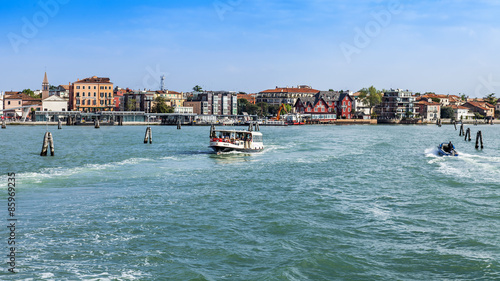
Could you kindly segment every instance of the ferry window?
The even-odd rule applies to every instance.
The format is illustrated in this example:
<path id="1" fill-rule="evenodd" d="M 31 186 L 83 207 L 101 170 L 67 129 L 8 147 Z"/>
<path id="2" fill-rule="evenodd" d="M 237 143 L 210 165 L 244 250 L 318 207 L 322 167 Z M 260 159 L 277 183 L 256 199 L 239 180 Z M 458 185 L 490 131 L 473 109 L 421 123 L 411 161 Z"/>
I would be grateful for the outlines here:
<path id="1" fill-rule="evenodd" d="M 253 137 L 253 141 L 256 142 L 262 142 L 263 139 L 261 135 L 254 135 Z"/>

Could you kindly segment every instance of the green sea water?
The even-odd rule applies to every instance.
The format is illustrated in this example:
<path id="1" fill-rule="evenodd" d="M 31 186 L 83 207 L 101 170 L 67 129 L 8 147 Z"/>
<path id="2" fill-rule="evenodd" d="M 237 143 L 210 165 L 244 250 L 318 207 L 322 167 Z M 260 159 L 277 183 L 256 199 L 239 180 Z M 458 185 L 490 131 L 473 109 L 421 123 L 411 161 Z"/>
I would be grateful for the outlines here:
<path id="1" fill-rule="evenodd" d="M 8 173 L 15 173 L 16 186 L 15 275 L 8 272 L 8 227 L 1 227 L 0 253 L 5 261 L 0 266 L 0 280 L 500 280 L 500 126 L 471 126 L 473 142 L 466 142 L 452 126 L 379 126 L 315 126 L 261 127 L 266 148 L 259 154 L 213 154 L 208 146 L 209 127 L 153 127 L 153 144 L 143 144 L 145 126 L 85 127 L 48 127 L 54 136 L 56 156 L 39 157 L 46 126 L 12 126 L 0 131 L 0 207 L 0 221 L 8 225 Z M 460 157 L 441 157 L 437 155 L 436 145 L 452 140 Z M 474 149 L 474 136 L 479 129 L 483 132 L 485 149 Z"/>

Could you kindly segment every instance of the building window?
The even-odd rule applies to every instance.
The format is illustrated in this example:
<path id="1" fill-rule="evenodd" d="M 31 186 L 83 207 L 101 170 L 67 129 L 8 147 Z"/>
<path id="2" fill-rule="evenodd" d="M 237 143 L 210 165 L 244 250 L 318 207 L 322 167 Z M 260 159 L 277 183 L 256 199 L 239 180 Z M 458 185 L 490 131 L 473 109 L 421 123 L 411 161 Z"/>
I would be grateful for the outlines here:
<path id="1" fill-rule="evenodd" d="M 96 86 L 94 86 L 94 89 L 96 89 Z"/>
<path id="2" fill-rule="evenodd" d="M 100 86 L 101 91 L 103 89 L 105 88 L 102 86 Z"/>
<path id="3" fill-rule="evenodd" d="M 8 105 L 12 104 L 10 103 L 12 102 L 8 101 Z"/>
<path id="4" fill-rule="evenodd" d="M 94 92 L 94 97 L 96 97 L 96 92 Z"/>

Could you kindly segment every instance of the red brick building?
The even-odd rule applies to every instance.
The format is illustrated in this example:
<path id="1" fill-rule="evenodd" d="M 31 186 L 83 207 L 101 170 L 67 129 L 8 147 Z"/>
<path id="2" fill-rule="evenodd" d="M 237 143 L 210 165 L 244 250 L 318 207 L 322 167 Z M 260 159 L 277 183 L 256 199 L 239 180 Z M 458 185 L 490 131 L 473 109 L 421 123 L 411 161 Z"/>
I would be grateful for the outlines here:
<path id="1" fill-rule="evenodd" d="M 298 98 L 294 106 L 296 112 L 303 114 L 311 114 L 311 120 L 334 120 L 339 118 L 346 119 L 352 119 L 354 114 L 353 109 L 353 99 L 347 93 L 334 92 L 330 91 L 326 92 L 323 91 L 318 93 L 313 97 L 306 97 Z"/>

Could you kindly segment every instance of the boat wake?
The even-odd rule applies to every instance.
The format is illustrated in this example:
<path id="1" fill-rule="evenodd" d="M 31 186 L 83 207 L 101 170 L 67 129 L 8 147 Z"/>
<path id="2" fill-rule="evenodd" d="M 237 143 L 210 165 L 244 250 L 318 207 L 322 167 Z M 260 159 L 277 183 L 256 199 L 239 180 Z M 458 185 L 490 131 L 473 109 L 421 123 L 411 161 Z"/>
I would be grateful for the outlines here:
<path id="1" fill-rule="evenodd" d="M 430 148 L 425 150 L 425 156 L 429 158 L 428 163 L 438 165 L 437 171 L 442 174 L 455 177 L 471 180 L 476 183 L 500 183 L 500 157 L 479 155 L 460 152 L 458 157 L 444 157 L 439 155 L 437 148 Z"/>

